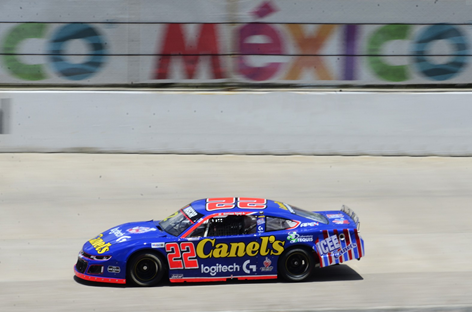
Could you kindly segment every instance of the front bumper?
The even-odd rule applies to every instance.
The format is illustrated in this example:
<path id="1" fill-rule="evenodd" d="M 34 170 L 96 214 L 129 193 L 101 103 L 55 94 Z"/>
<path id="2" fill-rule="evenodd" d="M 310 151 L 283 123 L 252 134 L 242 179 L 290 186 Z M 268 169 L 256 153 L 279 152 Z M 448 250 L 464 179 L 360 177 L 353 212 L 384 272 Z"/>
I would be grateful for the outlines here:
<path id="1" fill-rule="evenodd" d="M 126 284 L 126 279 L 113 278 L 98 276 L 90 275 L 78 272 L 75 264 L 74 266 L 74 272 L 77 277 L 82 279 L 85 280 L 96 282 L 112 283 L 119 284 Z"/>
<path id="2" fill-rule="evenodd" d="M 119 262 L 106 260 L 95 260 L 91 259 L 92 256 L 85 253 L 81 251 L 78 256 L 77 264 L 74 267 L 74 272 L 77 277 L 85 280 L 97 282 L 111 283 L 120 284 L 125 284 L 126 282 L 125 276 L 121 269 Z"/>

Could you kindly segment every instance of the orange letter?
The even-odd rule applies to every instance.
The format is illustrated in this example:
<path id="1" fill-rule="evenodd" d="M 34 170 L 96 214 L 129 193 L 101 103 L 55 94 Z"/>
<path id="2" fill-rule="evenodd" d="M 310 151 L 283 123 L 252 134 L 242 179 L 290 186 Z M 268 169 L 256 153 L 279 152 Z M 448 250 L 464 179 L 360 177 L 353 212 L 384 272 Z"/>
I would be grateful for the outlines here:
<path id="1" fill-rule="evenodd" d="M 316 55 L 326 40 L 332 33 L 336 26 L 337 25 L 320 25 L 315 35 L 305 36 L 303 32 L 301 24 L 289 24 L 287 27 L 298 46 L 302 56 L 298 56 L 293 62 L 290 69 L 284 79 L 291 80 L 295 80 L 299 79 L 301 72 L 303 68 L 313 68 L 316 74 L 317 73 L 320 80 L 331 80 L 333 79 L 323 61 L 319 55 Z"/>

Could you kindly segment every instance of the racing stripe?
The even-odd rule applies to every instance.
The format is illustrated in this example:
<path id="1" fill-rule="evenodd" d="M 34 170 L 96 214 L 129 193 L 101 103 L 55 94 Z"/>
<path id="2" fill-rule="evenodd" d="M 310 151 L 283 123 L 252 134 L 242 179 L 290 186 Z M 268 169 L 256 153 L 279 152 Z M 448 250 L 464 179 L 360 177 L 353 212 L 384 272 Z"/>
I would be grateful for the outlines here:
<path id="1" fill-rule="evenodd" d="M 349 230 L 347 229 L 343 229 L 343 234 L 344 232 L 346 242 L 346 246 L 348 246 L 352 243 Z M 349 260 L 353 260 L 354 259 L 353 255 L 353 251 L 352 249 L 348 251 L 348 256 Z"/>
<path id="2" fill-rule="evenodd" d="M 331 265 L 333 262 L 333 258 L 331 254 L 332 253 L 328 253 L 327 258 L 328 256 L 328 265 Z M 324 239 L 327 239 L 329 237 L 329 233 L 328 230 L 323 230 Z"/>
<path id="3" fill-rule="evenodd" d="M 195 282 L 216 282 L 227 281 L 227 279 L 249 280 L 255 280 L 276 279 L 278 275 L 260 275 L 258 276 L 239 276 L 217 277 L 202 277 L 204 278 L 196 277 L 191 277 L 174 279 L 170 279 L 168 280 L 172 283 Z"/>
<path id="4" fill-rule="evenodd" d="M 226 278 L 217 278 L 219 277 L 211 278 L 200 278 L 196 277 L 198 278 L 184 278 L 174 279 L 170 279 L 168 280 L 172 283 L 194 282 L 211 282 L 226 281 Z"/>
<path id="5" fill-rule="evenodd" d="M 277 275 L 261 275 L 263 276 L 258 275 L 260 276 L 251 276 L 235 277 L 239 280 L 259 280 L 272 279 L 276 279 L 277 277 Z"/>
<path id="6" fill-rule="evenodd" d="M 335 229 L 334 228 L 333 233 L 337 236 L 338 240 L 338 241 L 341 247 L 342 250 L 343 247 L 343 241 L 341 241 L 339 236 L 338 231 L 339 230 Z M 338 263 L 343 263 L 344 261 L 344 257 L 343 259 L 344 255 L 342 254 L 338 254 Z M 338 252 L 340 251 L 339 249 Z"/>
<path id="7" fill-rule="evenodd" d="M 183 209 L 178 210 L 183 214 L 181 215 L 185 215 L 183 216 L 188 219 L 191 223 L 192 224 L 194 224 L 194 222 L 187 216 L 183 210 Z"/>
<path id="8" fill-rule="evenodd" d="M 321 267 L 325 267 L 326 266 L 324 258 L 325 257 L 320 254 L 320 250 L 318 248 L 319 238 L 317 238 L 315 242 L 315 246 L 316 245 L 318 250 L 317 251 L 318 256 L 319 258 L 319 262 Z"/>
<path id="9" fill-rule="evenodd" d="M 358 246 L 359 258 L 361 258 L 363 256 L 364 252 L 362 243 L 360 237 L 359 237 L 357 229 L 354 229 L 355 236 L 356 240 L 357 248 Z"/>

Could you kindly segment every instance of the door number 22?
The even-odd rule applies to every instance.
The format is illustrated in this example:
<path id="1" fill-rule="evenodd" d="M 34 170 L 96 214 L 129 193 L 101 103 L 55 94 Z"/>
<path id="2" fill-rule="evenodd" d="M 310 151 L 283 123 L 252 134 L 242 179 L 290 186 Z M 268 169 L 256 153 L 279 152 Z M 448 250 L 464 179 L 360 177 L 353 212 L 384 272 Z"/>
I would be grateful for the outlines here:
<path id="1" fill-rule="evenodd" d="M 196 258 L 196 254 L 194 244 L 190 242 L 183 242 L 179 244 L 177 243 L 166 243 L 165 249 L 167 253 L 167 257 L 169 265 L 169 269 L 173 270 L 174 269 L 194 269 L 198 268 L 198 261 Z"/>

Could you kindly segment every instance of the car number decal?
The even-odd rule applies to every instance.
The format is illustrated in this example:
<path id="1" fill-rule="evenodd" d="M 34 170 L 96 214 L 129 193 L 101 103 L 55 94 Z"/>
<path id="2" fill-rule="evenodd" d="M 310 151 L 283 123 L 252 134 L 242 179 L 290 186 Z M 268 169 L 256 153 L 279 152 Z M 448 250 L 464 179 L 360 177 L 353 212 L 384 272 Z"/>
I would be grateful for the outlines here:
<path id="1" fill-rule="evenodd" d="M 167 257 L 169 265 L 169 269 L 173 270 L 176 269 L 197 269 L 199 265 L 198 266 L 198 261 L 196 257 L 195 247 L 193 243 L 189 242 L 184 242 L 180 244 L 173 242 L 175 243 L 166 243 L 165 249 L 167 253 Z"/>

